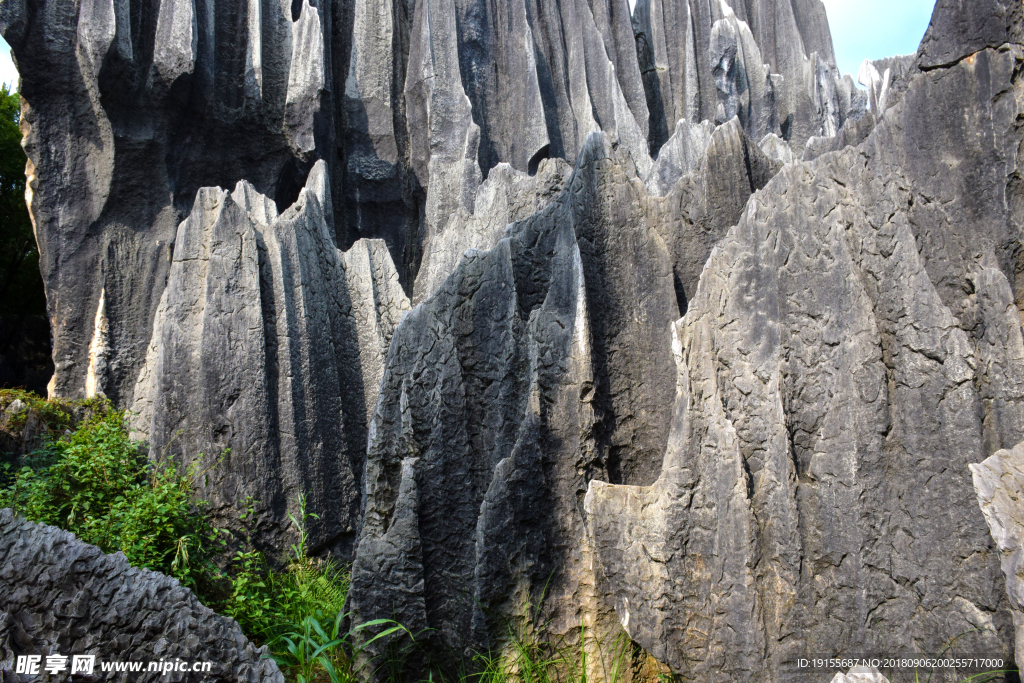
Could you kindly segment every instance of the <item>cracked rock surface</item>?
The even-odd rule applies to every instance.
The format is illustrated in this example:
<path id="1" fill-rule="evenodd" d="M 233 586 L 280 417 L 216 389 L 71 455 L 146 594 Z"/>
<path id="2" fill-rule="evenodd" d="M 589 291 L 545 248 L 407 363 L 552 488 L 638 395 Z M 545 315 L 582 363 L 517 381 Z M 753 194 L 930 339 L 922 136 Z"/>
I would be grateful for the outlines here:
<path id="1" fill-rule="evenodd" d="M 975 504 L 967 466 L 1021 440 L 1024 350 L 1014 289 L 1020 220 L 1016 180 L 1024 88 L 1018 77 L 1024 53 L 1015 45 L 981 51 L 949 68 L 920 75 L 862 144 L 786 167 L 747 203 L 742 218 L 713 249 L 685 316 L 673 327 L 678 373 L 675 415 L 659 480 L 646 488 L 591 482 L 585 505 L 603 576 L 614 597 L 617 616 L 631 637 L 688 680 L 786 680 L 786 664 L 803 652 L 940 651 L 949 639 L 973 629 L 967 649 L 1013 656 L 1013 626 L 997 551 Z M 950 163 L 979 181 L 949 182 Z"/>

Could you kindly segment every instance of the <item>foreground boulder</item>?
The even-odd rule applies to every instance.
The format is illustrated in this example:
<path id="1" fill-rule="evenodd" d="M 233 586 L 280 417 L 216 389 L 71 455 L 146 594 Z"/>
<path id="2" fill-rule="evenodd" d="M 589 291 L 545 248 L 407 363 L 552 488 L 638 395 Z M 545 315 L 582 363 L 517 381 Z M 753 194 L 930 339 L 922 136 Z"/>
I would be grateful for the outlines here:
<path id="1" fill-rule="evenodd" d="M 235 621 L 212 612 L 176 580 L 151 570 L 132 568 L 122 553 L 107 554 L 58 528 L 26 521 L 7 508 L 0 511 L 0 667 L 4 681 L 38 680 L 14 673 L 17 656 L 29 655 L 62 655 L 74 655 L 96 655 L 95 680 L 174 681 L 199 680 L 199 675 L 177 672 L 163 673 L 146 671 L 149 662 L 211 662 L 211 669 L 200 680 L 258 683 L 285 683 L 275 663 L 248 641 Z M 129 662 L 145 662 L 142 674 L 101 672 L 99 662 Z"/>

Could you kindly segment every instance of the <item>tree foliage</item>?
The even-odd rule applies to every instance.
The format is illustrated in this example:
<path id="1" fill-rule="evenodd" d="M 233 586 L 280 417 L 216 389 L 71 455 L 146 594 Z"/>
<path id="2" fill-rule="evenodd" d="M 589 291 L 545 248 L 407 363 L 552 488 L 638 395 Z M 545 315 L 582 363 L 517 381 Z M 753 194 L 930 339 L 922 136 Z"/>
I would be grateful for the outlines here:
<path id="1" fill-rule="evenodd" d="M 26 156 L 21 147 L 20 114 L 20 97 L 6 86 L 0 86 L 0 315 L 40 315 L 45 313 L 45 299 L 39 269 L 39 253 L 25 201 L 25 178 Z"/>

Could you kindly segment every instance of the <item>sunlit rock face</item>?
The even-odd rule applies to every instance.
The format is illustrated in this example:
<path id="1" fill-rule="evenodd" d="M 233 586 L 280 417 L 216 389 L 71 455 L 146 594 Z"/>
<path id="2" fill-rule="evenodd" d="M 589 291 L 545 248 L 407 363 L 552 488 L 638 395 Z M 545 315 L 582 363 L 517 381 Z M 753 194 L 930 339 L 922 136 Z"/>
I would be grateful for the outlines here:
<path id="1" fill-rule="evenodd" d="M 408 659 L 410 677 L 457 666 L 470 653 L 508 647 L 508 627 L 538 609 L 549 636 L 573 639 L 586 627 L 594 676 L 609 661 L 597 643 L 626 635 L 638 646 L 635 671 L 672 671 L 684 681 L 793 680 L 795 656 L 902 650 L 935 654 L 962 632 L 965 649 L 1013 657 L 1015 600 L 999 563 L 1005 544 L 990 534 L 967 467 L 1024 441 L 1020 150 L 1023 62 L 1020 3 L 940 1 L 918 54 L 865 63 L 855 81 L 837 72 L 825 12 L 819 0 L 639 0 L 631 14 L 626 0 L 301 0 L 164 0 L 147 9 L 127 0 L 82 0 L 76 5 L 0 0 L 0 26 L 21 68 L 29 186 L 53 328 L 56 396 L 104 394 L 131 411 L 131 425 L 153 450 L 202 465 L 202 494 L 225 528 L 254 500 L 256 545 L 279 555 L 294 538 L 288 515 L 307 496 L 312 548 L 352 561 L 353 623 L 392 617 L 423 634 L 433 656 Z"/>
<path id="2" fill-rule="evenodd" d="M 287 547 L 288 501 L 306 495 L 308 511 L 318 516 L 311 522 L 311 544 L 349 554 L 358 516 L 359 489 L 368 417 L 375 405 L 385 358 L 395 327 L 409 305 L 385 245 L 379 240 L 360 239 L 345 253 L 336 248 L 324 217 L 331 204 L 323 182 L 324 163 L 319 161 L 295 204 L 279 215 L 273 202 L 242 180 L 231 193 L 217 188 L 201 188 L 189 218 L 179 226 L 167 282 L 156 313 L 150 346 L 134 392 L 131 422 L 139 437 L 185 459 L 199 459 L 206 474 L 199 489 L 221 523 L 231 526 L 233 504 L 251 498 L 260 512 L 259 543 L 269 549 Z"/>
<path id="3" fill-rule="evenodd" d="M 1006 250 L 1019 242 L 1015 173 L 1019 136 L 1015 122 L 1024 92 L 1014 78 L 1024 53 L 1015 47 L 983 51 L 948 69 L 921 74 L 862 144 L 786 167 L 749 201 L 739 222 L 715 245 L 685 316 L 673 328 L 678 375 L 675 415 L 661 475 L 651 486 L 633 487 L 593 481 L 584 500 L 597 553 L 623 626 L 638 643 L 679 672 L 701 680 L 785 680 L 787 665 L 810 651 L 940 650 L 948 639 L 975 628 L 969 648 L 1011 654 L 1014 634 L 997 553 L 975 502 L 968 465 L 1019 442 L 1024 428 L 1020 403 L 1024 386 L 1024 349 L 1013 285 L 1017 266 Z M 938 179 L 950 164 L 979 177 L 978 184 Z M 979 100 L 995 103 L 1009 90 L 1004 106 L 976 106 Z M 937 102 L 947 102 L 942 116 L 933 112 Z"/>

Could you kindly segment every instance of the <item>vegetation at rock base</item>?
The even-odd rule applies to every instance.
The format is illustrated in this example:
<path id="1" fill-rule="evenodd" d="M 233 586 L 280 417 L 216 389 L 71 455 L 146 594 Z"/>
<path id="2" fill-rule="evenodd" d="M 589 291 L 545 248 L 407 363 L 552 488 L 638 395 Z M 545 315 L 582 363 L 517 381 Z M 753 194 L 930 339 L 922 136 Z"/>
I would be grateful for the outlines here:
<path id="1" fill-rule="evenodd" d="M 624 634 L 606 643 L 582 628 L 564 638 L 552 638 L 538 608 L 528 607 L 520 624 L 507 624 L 504 650 L 472 654 L 457 672 L 432 669 L 426 638 L 389 619 L 376 619 L 353 627 L 344 608 L 349 586 L 349 569 L 331 560 L 308 555 L 305 522 L 316 516 L 306 512 L 304 498 L 298 500 L 299 515 L 290 516 L 298 537 L 283 568 L 275 570 L 245 537 L 229 545 L 227 532 L 209 523 L 205 503 L 195 498 L 196 468 L 181 469 L 171 461 L 151 462 L 141 444 L 131 439 L 123 414 L 104 399 L 46 401 L 28 392 L 0 389 L 0 410 L 4 432 L 16 432 L 34 420 L 42 446 L 0 466 L 0 507 L 11 507 L 28 519 L 60 527 L 109 552 L 122 551 L 131 563 L 176 577 L 210 607 L 235 619 L 252 641 L 265 646 L 289 680 L 298 683 L 358 683 L 370 668 L 386 680 L 407 683 L 405 664 L 411 657 L 426 662 L 430 683 L 616 683 L 634 679 L 637 664 L 646 658 Z M 672 681 L 666 670 L 647 669 L 642 680 Z M 1006 672 L 987 672 L 964 680 L 980 681 L 996 679 Z M 252 519 L 253 500 L 242 516 L 243 523 Z M 242 546 L 230 555 L 226 548 Z"/>
<path id="2" fill-rule="evenodd" d="M 305 511 L 304 499 L 299 499 L 299 515 L 290 517 L 299 535 L 283 569 L 276 570 L 244 539 L 234 539 L 243 547 L 227 558 L 228 534 L 209 523 L 204 502 L 195 498 L 196 468 L 181 469 L 171 461 L 151 462 L 141 444 L 131 439 L 123 414 L 104 399 L 47 401 L 25 391 L 0 390 L 4 432 L 15 434 L 32 422 L 37 431 L 39 447 L 0 466 L 0 507 L 10 507 L 28 519 L 60 527 L 108 552 L 122 551 L 133 565 L 156 570 L 177 578 L 210 607 L 237 620 L 245 633 L 257 644 L 265 644 L 290 681 L 303 682 L 355 683 L 363 678 L 355 664 L 357 660 L 392 680 L 403 681 L 403 661 L 411 655 L 422 655 L 415 634 L 393 620 L 377 619 L 351 628 L 344 608 L 349 585 L 348 569 L 329 559 L 309 556 L 306 544 L 306 521 L 313 516 Z M 504 654 L 478 653 L 465 667 L 474 673 L 430 674 L 430 681 L 458 683 L 552 682 L 579 683 L 586 681 L 586 654 L 576 645 L 553 646 L 542 642 L 543 628 L 529 628 L 525 621 L 520 629 L 509 628 L 509 647 Z M 383 656 L 370 656 L 370 646 L 382 645 Z M 241 518 L 244 523 L 252 516 L 251 504 Z M 602 678 L 611 683 L 619 677 Z"/>
<path id="3" fill-rule="evenodd" d="M 348 586 L 348 571 L 331 560 L 307 555 L 305 504 L 300 498 L 300 516 L 291 518 L 300 535 L 283 570 L 274 570 L 254 549 L 242 550 L 227 558 L 228 532 L 209 523 L 204 502 L 195 498 L 195 482 L 203 473 L 192 467 L 183 470 L 171 461 L 151 462 L 141 444 L 131 439 L 123 414 L 104 399 L 46 401 L 28 391 L 0 390 L 4 432 L 11 444 L 32 423 L 40 447 L 19 456 L 9 452 L 0 468 L 0 507 L 9 507 L 28 519 L 62 528 L 108 552 L 122 551 L 131 564 L 171 575 L 193 590 L 206 605 L 237 620 L 248 636 L 258 644 L 265 644 L 291 681 L 311 681 L 317 672 L 333 681 L 356 681 L 351 658 L 375 640 L 405 630 L 396 623 L 378 620 L 341 633 Z"/>
<path id="4" fill-rule="evenodd" d="M 7 485 L 0 493 L 0 507 L 10 507 L 28 519 L 63 528 L 108 552 L 122 551 L 133 565 L 156 570 L 174 577 L 200 594 L 210 593 L 219 578 L 213 558 L 222 541 L 200 512 L 204 504 L 193 500 L 195 468 L 183 473 L 171 462 L 151 463 L 140 445 L 130 439 L 122 413 L 100 403 L 94 414 L 83 421 L 75 431 L 44 443 L 42 447 L 20 458 L 20 468 L 5 464 Z M 59 403 L 48 412 L 59 425 L 66 414 Z M 9 423 L 18 419 L 18 414 L 8 418 Z"/>

